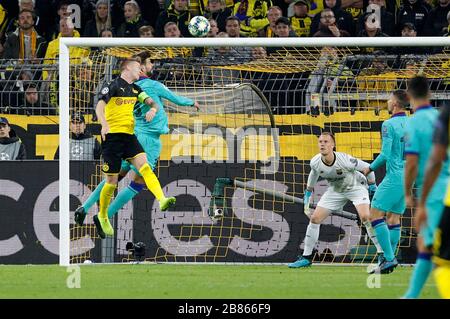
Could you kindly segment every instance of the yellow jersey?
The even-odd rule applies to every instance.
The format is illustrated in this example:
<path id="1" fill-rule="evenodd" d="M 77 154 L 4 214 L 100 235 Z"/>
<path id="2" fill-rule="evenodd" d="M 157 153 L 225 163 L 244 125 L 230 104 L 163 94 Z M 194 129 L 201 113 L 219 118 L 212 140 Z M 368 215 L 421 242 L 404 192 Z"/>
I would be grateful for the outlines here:
<path id="1" fill-rule="evenodd" d="M 145 99 L 149 97 L 140 87 L 133 83 L 131 84 L 126 81 L 121 77 L 119 77 L 107 84 L 101 89 L 99 96 L 99 100 L 103 100 L 106 104 L 105 111 L 105 118 L 109 126 L 109 133 L 119 133 L 134 134 L 134 121 L 133 112 L 138 105 L 137 101 L 144 103 Z"/>

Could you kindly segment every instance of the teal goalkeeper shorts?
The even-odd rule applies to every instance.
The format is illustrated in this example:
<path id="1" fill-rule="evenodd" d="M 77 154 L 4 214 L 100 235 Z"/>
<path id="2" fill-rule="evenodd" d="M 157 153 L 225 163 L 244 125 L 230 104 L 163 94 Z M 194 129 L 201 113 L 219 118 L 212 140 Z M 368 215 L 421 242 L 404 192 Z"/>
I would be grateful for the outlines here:
<path id="1" fill-rule="evenodd" d="M 424 246 L 428 247 L 432 246 L 434 241 L 434 236 L 437 229 L 439 225 L 444 209 L 443 196 L 439 195 L 440 196 L 431 196 L 434 194 L 430 194 L 426 202 L 427 216 L 426 226 L 422 228 L 420 233 L 424 241 Z"/>
<path id="2" fill-rule="evenodd" d="M 144 134 L 136 134 L 138 140 L 145 152 L 147 157 L 147 160 L 152 170 L 156 169 L 158 159 L 161 153 L 162 145 L 160 140 L 159 135 Z M 121 170 L 127 170 L 131 169 L 135 172 L 140 176 L 139 171 L 131 164 L 127 161 L 122 161 Z"/>
<path id="3" fill-rule="evenodd" d="M 389 212 L 401 215 L 403 215 L 405 211 L 406 207 L 404 188 L 403 176 L 399 175 L 401 176 L 395 177 L 385 177 L 378 187 L 373 198 L 370 206 L 385 213 Z"/>

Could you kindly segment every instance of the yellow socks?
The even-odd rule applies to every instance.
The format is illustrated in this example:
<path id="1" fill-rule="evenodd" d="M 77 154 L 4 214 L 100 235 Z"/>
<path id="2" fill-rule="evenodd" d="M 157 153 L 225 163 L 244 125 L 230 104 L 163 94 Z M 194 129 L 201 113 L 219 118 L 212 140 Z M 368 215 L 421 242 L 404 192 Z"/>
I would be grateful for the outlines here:
<path id="1" fill-rule="evenodd" d="M 102 218 L 108 218 L 108 214 L 107 213 L 110 202 L 115 190 L 117 185 L 113 184 L 105 183 L 101 191 L 100 196 L 100 206 L 99 217 Z"/>
<path id="2" fill-rule="evenodd" d="M 157 200 L 160 201 L 165 198 L 165 196 L 161 187 L 158 179 L 151 169 L 152 168 L 146 163 L 139 169 L 139 173 L 141 174 L 145 181 L 147 187 L 154 195 Z"/>
<path id="3" fill-rule="evenodd" d="M 440 266 L 435 269 L 434 274 L 437 287 L 442 298 L 446 299 L 450 299 L 450 266 Z"/>

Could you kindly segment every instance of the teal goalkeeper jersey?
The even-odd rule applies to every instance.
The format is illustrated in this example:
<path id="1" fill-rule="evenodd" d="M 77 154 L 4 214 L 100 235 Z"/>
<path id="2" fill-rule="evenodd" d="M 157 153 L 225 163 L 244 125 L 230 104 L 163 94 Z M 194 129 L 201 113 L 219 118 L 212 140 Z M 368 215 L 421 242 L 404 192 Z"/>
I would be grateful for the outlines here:
<path id="1" fill-rule="evenodd" d="M 386 164 L 386 177 L 395 176 L 395 178 L 402 178 L 403 174 L 405 157 L 404 152 L 405 148 L 404 137 L 407 118 L 406 113 L 402 112 L 394 115 L 389 119 L 383 122 L 381 131 L 382 137 L 382 143 L 381 152 L 370 166 L 371 170 L 375 170 L 385 164 Z"/>
<path id="2" fill-rule="evenodd" d="M 135 125 L 134 132 L 137 134 L 152 134 L 156 135 L 167 134 L 169 131 L 168 122 L 168 118 L 163 105 L 162 99 L 166 99 L 177 105 L 184 106 L 193 106 L 195 102 L 191 99 L 179 96 L 170 91 L 166 86 L 159 82 L 146 77 L 142 77 L 135 83 L 158 104 L 158 110 L 151 122 L 146 122 L 145 115 L 150 109 L 149 105 L 139 103 L 139 106 L 135 108 L 134 116 L 135 118 Z"/>
<path id="3" fill-rule="evenodd" d="M 419 189 L 417 194 L 421 194 L 427 162 L 433 147 L 433 143 L 434 127 L 438 117 L 439 112 L 430 105 L 417 108 L 413 116 L 410 117 L 406 125 L 405 144 L 405 154 L 414 154 L 418 156 L 418 171 L 415 183 L 415 186 Z M 435 184 L 440 184 L 445 185 L 448 177 L 448 159 L 444 163 L 438 179 Z"/>

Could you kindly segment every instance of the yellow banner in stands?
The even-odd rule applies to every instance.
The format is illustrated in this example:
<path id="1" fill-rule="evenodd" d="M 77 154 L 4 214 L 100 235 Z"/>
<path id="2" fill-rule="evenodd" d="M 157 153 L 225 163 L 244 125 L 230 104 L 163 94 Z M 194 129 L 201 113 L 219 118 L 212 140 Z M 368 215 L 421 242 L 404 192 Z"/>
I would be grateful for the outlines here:
<path id="1" fill-rule="evenodd" d="M 240 118 L 230 114 L 222 116 L 219 121 L 217 116 L 201 116 L 195 117 L 195 121 L 201 121 L 204 127 L 213 124 L 217 127 L 217 123 L 222 123 L 224 135 L 201 133 L 183 134 L 179 133 L 161 136 L 163 147 L 160 159 L 167 160 L 181 156 L 195 156 L 207 161 L 258 160 L 267 160 L 277 155 L 279 149 L 280 157 L 291 157 L 300 160 L 310 160 L 312 156 L 318 153 L 317 141 L 318 135 L 322 130 L 334 132 L 337 144 L 337 150 L 348 153 L 356 157 L 366 160 L 373 160 L 375 154 L 379 153 L 381 146 L 380 130 L 382 121 L 390 117 L 384 110 L 380 115 L 376 116 L 373 111 L 360 111 L 353 115 L 347 112 L 341 112 L 328 116 L 321 115 L 316 117 L 308 115 L 278 115 L 273 117 L 277 128 L 275 135 L 271 130 L 250 130 L 244 126 L 250 122 L 256 123 L 257 115 L 249 122 L 248 115 L 244 115 Z M 29 159 L 38 158 L 49 160 L 53 159 L 59 143 L 58 124 L 59 116 L 35 116 L 5 115 L 18 135 L 26 145 Z M 184 115 L 176 114 L 168 116 L 171 128 L 182 126 L 189 127 L 192 120 Z M 100 124 L 91 122 L 91 117 L 86 115 L 87 128 L 99 141 Z M 268 117 L 259 116 L 263 124 L 268 127 Z"/>

